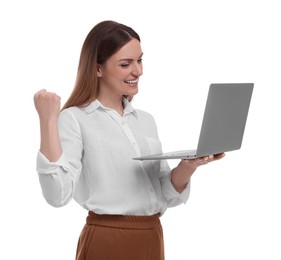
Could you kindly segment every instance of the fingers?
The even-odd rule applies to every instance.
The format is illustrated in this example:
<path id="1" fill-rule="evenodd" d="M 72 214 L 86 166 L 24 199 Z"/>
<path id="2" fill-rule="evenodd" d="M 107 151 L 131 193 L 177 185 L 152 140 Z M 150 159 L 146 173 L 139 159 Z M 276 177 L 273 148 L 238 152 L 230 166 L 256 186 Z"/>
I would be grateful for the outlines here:
<path id="1" fill-rule="evenodd" d="M 42 90 L 37 91 L 34 96 L 37 96 L 41 94 L 51 94 L 55 95 L 57 94 L 53 92 L 49 92 L 45 89 L 40 89 Z"/>
<path id="2" fill-rule="evenodd" d="M 212 155 L 208 155 L 210 156 L 206 156 L 198 159 L 199 160 L 199 164 L 202 165 L 208 164 L 209 163 L 213 161 L 214 160 L 214 156 Z"/>
<path id="3" fill-rule="evenodd" d="M 219 154 L 206 156 L 201 158 L 199 158 L 201 166 L 202 165 L 207 164 L 213 161 L 219 160 L 220 159 L 224 157 L 225 155 L 225 153 L 221 153 Z"/>
<path id="4" fill-rule="evenodd" d="M 43 89 L 39 90 L 39 91 L 35 93 L 34 98 L 35 101 L 41 98 L 48 99 L 52 99 L 59 100 L 61 99 L 60 96 L 59 97 L 56 93 L 52 92 L 47 92 L 46 89 Z"/>
<path id="5" fill-rule="evenodd" d="M 61 98 L 55 93 L 46 91 L 45 89 L 40 89 L 34 96 L 34 104 L 37 111 L 39 115 L 40 120 L 46 121 L 51 120 L 57 120 L 59 116 L 60 112 L 60 104 Z"/>
<path id="6" fill-rule="evenodd" d="M 225 153 L 222 153 L 214 155 L 214 160 L 218 160 L 224 157 L 225 157 Z"/>
<path id="7" fill-rule="evenodd" d="M 209 155 L 209 156 L 202 157 L 192 160 L 195 162 L 202 164 L 207 164 L 209 162 L 213 161 L 214 157 L 213 155 Z"/>
<path id="8" fill-rule="evenodd" d="M 196 168 L 200 166 L 205 165 L 209 163 L 220 159 L 224 157 L 226 155 L 223 153 L 222 153 L 215 155 L 211 155 L 198 158 L 190 160 L 191 159 L 183 160 L 183 161 L 191 165 Z"/>
<path id="9" fill-rule="evenodd" d="M 42 89 L 40 90 L 34 94 L 34 99 L 40 95 L 41 94 L 46 92 L 46 89 Z"/>
<path id="10" fill-rule="evenodd" d="M 199 167 L 207 164 L 216 160 L 218 160 L 224 157 L 226 155 L 223 153 L 215 155 L 211 155 L 199 158 L 193 159 L 182 159 L 178 166 L 188 172 L 190 172 L 193 174 L 194 171 Z"/>
<path id="11" fill-rule="evenodd" d="M 187 167 L 190 167 L 195 169 L 200 166 L 205 165 L 212 161 L 214 157 L 213 155 L 209 155 L 211 156 L 207 156 L 203 157 L 190 160 L 191 159 L 183 160 L 182 159 L 182 163 Z"/>

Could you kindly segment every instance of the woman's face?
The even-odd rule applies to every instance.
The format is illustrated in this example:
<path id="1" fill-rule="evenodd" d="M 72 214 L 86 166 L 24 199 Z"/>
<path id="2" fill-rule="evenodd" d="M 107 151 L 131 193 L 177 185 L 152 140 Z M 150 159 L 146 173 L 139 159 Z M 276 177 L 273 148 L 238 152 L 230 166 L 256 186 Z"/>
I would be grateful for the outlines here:
<path id="1" fill-rule="evenodd" d="M 138 90 L 138 85 L 139 77 L 143 74 L 142 59 L 142 55 L 143 55 L 140 43 L 137 39 L 132 39 L 106 61 L 104 65 L 99 66 L 98 73 L 100 88 L 100 93 L 103 97 L 114 98 L 121 98 L 124 96 L 133 96 L 137 94 Z"/>

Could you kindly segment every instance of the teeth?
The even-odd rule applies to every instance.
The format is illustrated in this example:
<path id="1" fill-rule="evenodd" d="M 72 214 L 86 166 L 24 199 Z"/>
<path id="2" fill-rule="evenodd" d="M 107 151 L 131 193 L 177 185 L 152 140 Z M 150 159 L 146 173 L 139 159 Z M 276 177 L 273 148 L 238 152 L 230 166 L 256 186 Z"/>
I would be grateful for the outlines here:
<path id="1" fill-rule="evenodd" d="M 133 84 L 138 82 L 138 79 L 134 80 L 124 81 L 129 84 Z"/>

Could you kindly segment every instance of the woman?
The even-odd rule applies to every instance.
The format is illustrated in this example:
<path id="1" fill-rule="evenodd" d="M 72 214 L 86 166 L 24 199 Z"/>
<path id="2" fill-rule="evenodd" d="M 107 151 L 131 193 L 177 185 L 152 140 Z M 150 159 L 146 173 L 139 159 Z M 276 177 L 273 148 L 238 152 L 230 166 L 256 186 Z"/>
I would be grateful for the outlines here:
<path id="1" fill-rule="evenodd" d="M 82 48 L 75 89 L 60 112 L 60 97 L 45 90 L 38 91 L 34 97 L 35 106 L 39 114 L 41 135 L 41 144 L 37 159 L 37 169 L 44 197 L 48 203 L 56 207 L 64 206 L 73 198 L 84 208 L 89 211 L 86 223 L 81 233 L 77 249 L 76 259 L 120 260 L 129 259 L 150 259 L 157 260 L 164 259 L 163 235 L 159 216 L 163 215 L 166 209 L 187 202 L 190 188 L 189 184 L 191 176 L 198 167 L 223 157 L 223 154 L 190 160 L 183 160 L 171 171 L 166 161 L 135 161 L 134 157 L 162 151 L 153 116 L 143 111 L 134 109 L 130 102 L 138 92 L 138 81 L 143 72 L 142 61 L 142 52 L 139 35 L 131 28 L 113 21 L 103 21 L 95 26 L 87 36 Z"/>

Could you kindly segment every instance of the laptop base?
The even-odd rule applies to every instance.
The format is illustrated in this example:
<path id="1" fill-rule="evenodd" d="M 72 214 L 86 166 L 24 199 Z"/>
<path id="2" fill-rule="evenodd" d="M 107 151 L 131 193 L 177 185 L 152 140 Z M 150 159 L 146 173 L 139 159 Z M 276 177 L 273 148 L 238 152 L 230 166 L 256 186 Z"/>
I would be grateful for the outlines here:
<path id="1" fill-rule="evenodd" d="M 158 160 L 175 159 L 193 159 L 197 158 L 196 154 L 196 150 L 186 150 L 182 151 L 178 151 L 166 153 L 158 154 L 151 155 L 134 158 L 132 159 L 137 160 Z"/>

